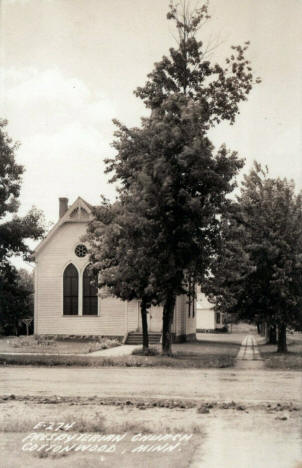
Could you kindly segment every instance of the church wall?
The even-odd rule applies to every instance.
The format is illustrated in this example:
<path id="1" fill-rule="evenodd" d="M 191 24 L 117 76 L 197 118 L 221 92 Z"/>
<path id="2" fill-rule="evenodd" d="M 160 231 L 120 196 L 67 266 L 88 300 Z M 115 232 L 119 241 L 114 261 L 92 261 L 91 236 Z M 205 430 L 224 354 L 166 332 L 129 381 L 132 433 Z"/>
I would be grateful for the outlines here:
<path id="1" fill-rule="evenodd" d="M 88 256 L 81 258 L 77 257 L 74 250 L 77 245 L 81 243 L 80 238 L 85 234 L 87 222 L 78 220 L 63 223 L 46 242 L 36 256 L 35 285 L 35 334 L 66 335 L 80 335 L 123 336 L 128 332 L 137 330 L 139 325 L 140 309 L 137 301 L 125 302 L 112 297 L 98 298 L 98 316 L 84 316 L 80 315 L 70 316 L 63 316 L 63 274 L 67 265 L 71 263 L 77 268 L 80 279 L 89 261 Z M 172 331 L 178 342 L 195 335 L 195 317 L 188 318 L 187 307 L 187 301 L 185 296 L 179 296 L 176 301 L 175 312 L 172 327 Z M 151 313 L 151 326 L 161 331 L 162 311 L 157 307 L 153 307 Z M 80 280 L 79 295 L 79 307 L 81 311 L 82 297 L 82 289 Z"/>
<path id="2" fill-rule="evenodd" d="M 126 303 L 112 297 L 103 299 L 99 298 L 99 316 L 63 316 L 63 273 L 65 268 L 69 263 L 73 263 L 81 276 L 88 262 L 87 256 L 83 258 L 77 257 L 74 252 L 75 247 L 80 241 L 80 237 L 86 232 L 86 223 L 65 223 L 59 228 L 37 256 L 36 281 L 35 334 L 62 334 L 124 336 L 127 327 L 126 314 Z M 131 305 L 130 310 L 135 306 Z"/>
<path id="3" fill-rule="evenodd" d="M 136 331 L 138 326 L 139 315 L 140 311 L 138 301 L 133 301 L 129 302 L 126 302 L 127 312 L 127 317 L 126 315 L 127 323 L 127 330 L 128 332 L 132 331 Z"/>
<path id="4" fill-rule="evenodd" d="M 184 306 L 185 296 L 178 296 L 176 300 L 175 310 L 174 317 L 173 327 L 173 331 L 175 331 L 176 336 L 180 336 L 184 335 L 185 331 L 185 327 Z"/>
<path id="5" fill-rule="evenodd" d="M 192 302 L 189 309 L 189 301 L 187 297 L 185 297 L 184 311 L 185 323 L 185 333 L 187 338 L 185 339 L 188 341 L 192 341 L 196 339 L 196 302 L 194 298 L 194 305 Z"/>
<path id="6" fill-rule="evenodd" d="M 175 320 L 174 329 L 175 333 L 176 341 L 186 341 L 195 340 L 196 336 L 196 314 L 192 315 L 192 310 L 189 318 L 188 313 L 188 299 L 186 295 L 182 295 L 177 297 L 175 312 Z"/>

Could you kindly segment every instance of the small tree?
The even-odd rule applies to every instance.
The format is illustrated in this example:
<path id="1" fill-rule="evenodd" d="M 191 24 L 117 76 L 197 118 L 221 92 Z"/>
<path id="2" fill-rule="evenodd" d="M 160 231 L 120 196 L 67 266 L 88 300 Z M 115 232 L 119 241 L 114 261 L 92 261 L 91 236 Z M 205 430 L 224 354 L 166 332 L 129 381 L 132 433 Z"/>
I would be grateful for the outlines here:
<path id="1" fill-rule="evenodd" d="M 143 335 L 143 350 L 147 354 L 149 345 L 148 332 L 147 313 L 152 303 L 156 304 L 160 301 L 150 275 L 150 258 L 146 254 L 146 246 L 150 240 L 142 223 L 146 223 L 144 217 L 140 217 L 137 207 L 132 198 L 124 195 L 122 200 L 111 205 L 104 198 L 101 205 L 94 209 L 94 220 L 89 224 L 87 234 L 84 238 L 90 243 L 90 257 L 92 270 L 98 275 L 98 286 L 105 289 L 105 294 L 109 293 L 123 300 L 130 301 L 134 299 L 140 300 Z M 141 239 L 142 235 L 146 235 L 144 244 Z"/>

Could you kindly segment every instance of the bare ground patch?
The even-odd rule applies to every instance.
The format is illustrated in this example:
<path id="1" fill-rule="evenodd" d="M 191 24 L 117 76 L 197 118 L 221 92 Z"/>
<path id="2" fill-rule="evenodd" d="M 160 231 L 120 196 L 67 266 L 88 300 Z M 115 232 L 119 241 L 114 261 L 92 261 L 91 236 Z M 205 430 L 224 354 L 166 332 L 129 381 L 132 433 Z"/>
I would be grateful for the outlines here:
<path id="1" fill-rule="evenodd" d="M 256 437 L 266 439 L 269 433 L 272 444 L 282 436 L 286 443 L 290 439 L 299 443 L 299 419 L 302 410 L 289 403 L 281 405 L 244 405 L 233 402 L 217 403 L 213 402 L 201 403 L 197 400 L 187 401 L 185 405 L 179 400 L 149 400 L 139 399 L 110 401 L 110 399 L 64 399 L 58 402 L 54 398 L 47 403 L 42 400 L 30 398 L 24 400 L 11 398 L 1 400 L 0 424 L 2 429 L 0 449 L 5 468 L 15 468 L 19 466 L 26 468 L 70 467 L 83 468 L 99 466 L 116 468 L 121 466 L 130 467 L 146 466 L 150 468 L 167 467 L 187 468 L 198 451 L 198 456 L 206 460 L 209 447 L 215 443 L 222 448 L 223 440 L 219 438 L 221 432 L 226 434 L 235 431 L 234 436 L 240 432 L 242 439 L 252 433 Z M 106 452 L 106 448 L 98 453 L 86 451 L 82 452 L 56 453 L 44 451 L 23 452 L 24 438 L 33 432 L 39 432 L 41 428 L 33 431 L 33 427 L 39 422 L 50 423 L 57 424 L 61 422 L 70 424 L 75 423 L 70 432 L 59 430 L 59 434 L 128 434 L 125 438 L 117 444 L 114 452 Z M 170 452 L 132 452 L 140 445 L 154 446 L 160 442 L 135 441 L 131 439 L 138 434 L 144 435 L 163 434 L 192 434 L 190 441 L 182 444 Z M 54 432 L 43 430 L 44 434 Z M 103 446 L 111 444 L 102 442 Z M 243 448 L 248 451 L 248 447 Z"/>

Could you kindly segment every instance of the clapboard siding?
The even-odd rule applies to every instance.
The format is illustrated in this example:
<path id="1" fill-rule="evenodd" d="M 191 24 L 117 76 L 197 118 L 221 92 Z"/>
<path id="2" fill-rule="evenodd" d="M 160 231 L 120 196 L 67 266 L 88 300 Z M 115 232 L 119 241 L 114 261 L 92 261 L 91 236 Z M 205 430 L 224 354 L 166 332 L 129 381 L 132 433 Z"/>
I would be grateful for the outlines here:
<path id="1" fill-rule="evenodd" d="M 139 326 L 140 311 L 138 301 L 125 302 L 113 297 L 98 297 L 98 316 L 63 316 L 63 273 L 69 263 L 73 263 L 79 274 L 79 306 L 81 310 L 82 274 L 89 261 L 89 257 L 80 258 L 76 256 L 74 251 L 77 244 L 82 243 L 81 237 L 86 233 L 87 221 L 73 223 L 68 221 L 60 225 L 42 245 L 36 255 L 35 284 L 35 334 L 45 334 L 123 336 L 128 332 L 137 330 Z M 186 316 L 186 301 L 184 296 L 179 296 L 176 301 L 175 311 L 172 329 L 179 336 L 191 332 L 194 327 L 194 319 L 188 320 Z M 151 307 L 151 330 L 152 328 L 152 319 L 154 328 L 161 328 L 162 314 L 162 309 L 158 307 Z"/>
<path id="2" fill-rule="evenodd" d="M 88 257 L 81 258 L 77 257 L 74 252 L 75 247 L 80 241 L 81 236 L 85 234 L 86 228 L 86 223 L 65 223 L 56 232 L 40 252 L 37 257 L 37 262 L 36 273 L 37 279 L 36 286 L 37 290 L 36 299 L 36 328 L 35 332 L 38 334 L 70 334 L 81 335 L 90 334 L 115 336 L 122 336 L 126 333 L 125 310 L 125 303 L 113 297 L 109 297 L 104 299 L 98 298 L 98 316 L 63 316 L 63 273 L 65 268 L 69 263 L 73 263 L 81 276 L 88 262 Z"/>
<path id="3" fill-rule="evenodd" d="M 192 314 L 192 312 L 190 317 L 187 316 L 186 322 L 186 326 L 185 333 L 187 335 L 191 335 L 196 333 L 196 314 L 197 312 L 195 307 L 195 313 L 193 318 Z"/>

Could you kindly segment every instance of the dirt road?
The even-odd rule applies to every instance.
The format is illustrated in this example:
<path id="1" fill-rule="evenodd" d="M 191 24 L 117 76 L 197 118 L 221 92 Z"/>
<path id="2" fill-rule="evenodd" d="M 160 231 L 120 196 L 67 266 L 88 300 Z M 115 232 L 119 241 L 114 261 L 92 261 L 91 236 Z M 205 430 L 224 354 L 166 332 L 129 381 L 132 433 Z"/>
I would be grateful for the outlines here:
<path id="1" fill-rule="evenodd" d="M 0 369 L 0 394 L 31 395 L 48 396 L 52 395 L 65 396 L 92 396 L 97 395 L 103 397 L 113 396 L 120 397 L 133 397 L 192 398 L 217 401 L 232 400 L 239 402 L 281 402 L 290 401 L 301 404 L 302 384 L 302 373 L 293 371 L 279 371 L 256 369 L 208 369 L 202 370 L 198 369 L 118 368 L 65 368 L 19 367 L 6 367 Z"/>

